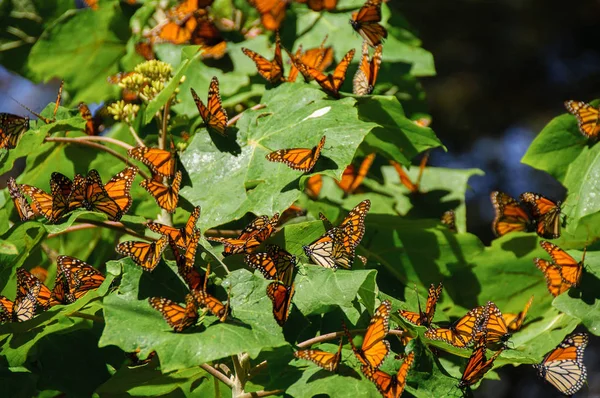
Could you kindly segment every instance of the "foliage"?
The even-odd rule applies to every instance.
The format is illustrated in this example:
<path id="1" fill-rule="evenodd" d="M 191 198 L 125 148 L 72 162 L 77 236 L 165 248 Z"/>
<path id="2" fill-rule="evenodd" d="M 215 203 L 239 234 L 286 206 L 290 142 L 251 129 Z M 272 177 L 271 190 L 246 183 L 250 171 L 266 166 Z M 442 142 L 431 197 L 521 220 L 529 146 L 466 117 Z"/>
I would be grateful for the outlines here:
<path id="1" fill-rule="evenodd" d="M 424 338 L 425 328 L 408 324 L 394 312 L 398 309 L 416 310 L 431 283 L 443 282 L 444 290 L 436 312 L 435 323 L 456 319 L 472 308 L 492 300 L 506 313 L 519 313 L 531 295 L 536 296 L 523 328 L 511 338 L 511 348 L 500 355 L 494 366 L 534 364 L 580 324 L 597 335 L 600 259 L 595 242 L 600 236 L 600 189 L 598 171 L 599 146 L 590 144 L 579 132 L 574 117 L 562 114 L 550 122 L 532 144 L 522 162 L 551 174 L 569 190 L 563 209 L 568 224 L 557 244 L 578 259 L 587 245 L 586 267 L 580 286 L 554 299 L 547 291 L 544 278 L 531 259 L 546 256 L 535 233 L 516 232 L 495 240 L 489 248 L 466 230 L 465 196 L 470 178 L 483 175 L 482 171 L 425 167 L 418 192 L 410 192 L 387 161 L 393 160 L 407 167 L 423 152 L 443 146 L 431 128 L 415 124 L 425 96 L 416 78 L 435 74 L 432 55 L 423 49 L 405 21 L 384 4 L 382 17 L 389 32 L 374 96 L 331 98 L 315 84 L 300 83 L 266 84 L 240 48 L 245 47 L 266 55 L 272 53 L 273 33 L 256 31 L 257 12 L 243 1 L 217 0 L 211 9 L 216 19 L 242 12 L 241 25 L 224 33 L 228 52 L 223 59 L 203 59 L 196 45 L 155 44 L 156 56 L 173 67 L 172 77 L 147 101 L 138 101 L 139 109 L 130 120 L 106 121 L 103 144 L 129 160 L 124 149 L 137 143 L 132 130 L 149 146 L 168 148 L 167 132 L 178 151 L 178 169 L 184 174 L 178 209 L 173 216 L 159 210 L 154 200 L 138 183 L 144 179 L 138 174 L 131 190 L 134 205 L 119 223 L 109 223 L 105 214 L 79 209 L 57 224 L 19 221 L 6 189 L 0 197 L 0 287 L 4 296 L 15 298 L 17 268 L 47 268 L 49 287 L 57 272 L 56 255 L 76 256 L 99 269 L 108 277 L 101 287 L 71 304 L 56 306 L 26 322 L 0 325 L 2 385 L 14 395 L 104 395 L 159 396 L 166 395 L 215 396 L 228 394 L 234 379 L 234 396 L 262 390 L 299 397 L 325 394 L 338 397 L 377 395 L 375 386 L 362 375 L 358 361 L 345 344 L 339 373 L 331 373 L 293 357 L 293 351 L 306 340 L 340 330 L 342 321 L 356 329 L 366 327 L 378 302 L 388 298 L 393 305 L 392 326 L 405 328 L 416 337 L 406 348 L 391 334 L 392 352 L 416 351 L 418 360 L 409 374 L 407 392 L 417 397 L 436 397 L 454 390 L 470 352 Z M 0 174 L 11 171 L 19 158 L 26 163 L 16 182 L 48 190 L 52 171 L 71 177 L 97 168 L 104 182 L 126 166 L 110 153 L 82 143 L 96 142 L 85 134 L 85 121 L 74 107 L 81 101 L 107 104 L 121 99 L 122 90 L 106 80 L 120 71 L 129 72 L 144 59 L 134 50 L 157 7 L 156 1 L 130 2 L 100 1 L 98 10 L 74 8 L 73 1 L 5 1 L 0 7 L 4 23 L 1 35 L 3 65 L 38 83 L 60 77 L 65 83 L 66 100 L 54 116 L 52 103 L 41 112 L 51 123 L 36 120 L 15 149 L 0 152 Z M 221 250 L 202 238 L 195 263 L 198 270 L 212 264 L 211 293 L 224 302 L 230 298 L 231 316 L 224 323 L 208 313 L 184 333 L 174 333 L 147 298 L 159 295 L 182 303 L 187 292 L 170 249 L 153 273 L 144 272 L 128 258 L 118 260 L 114 248 L 118 241 L 157 237 L 144 227 L 148 218 L 182 226 L 195 205 L 203 208 L 198 226 L 208 237 L 242 229 L 256 215 L 282 214 L 294 203 L 307 213 L 284 221 L 272 241 L 299 258 L 291 315 L 282 329 L 272 316 L 272 304 L 265 292 L 269 281 L 246 267 L 241 256 L 222 257 Z M 336 11 L 315 12 L 298 3 L 292 4 L 281 32 L 283 46 L 289 49 L 318 47 L 327 33 L 337 60 L 351 48 L 361 49 L 359 35 L 350 35 L 349 14 L 364 2 L 340 0 Z M 367 262 L 355 261 L 352 270 L 331 270 L 310 263 L 302 248 L 326 232 L 318 213 L 339 221 L 359 202 L 368 198 L 372 204 L 366 220 L 366 233 L 356 252 Z M 219 79 L 223 104 L 235 122 L 225 138 L 206 130 L 188 89 L 192 88 L 204 99 L 213 75 Z M 307 174 L 265 160 L 265 154 L 281 148 L 312 147 L 325 135 L 327 141 L 315 169 Z M 335 183 L 348 167 L 374 151 L 378 156 L 359 190 L 347 196 Z M 306 194 L 310 176 L 322 175 L 324 184 L 317 198 Z M 456 214 L 457 234 L 439 222 L 441 215 L 452 208 Z M 134 366 L 123 354 L 136 353 L 141 361 L 155 352 L 156 356 L 143 366 Z M 35 39 L 13 48 L 14 28 Z M 381 368 L 388 373 L 396 372 L 399 365 L 391 353 Z M 355 58 L 342 91 L 349 92 L 358 62 Z M 318 348 L 333 352 L 338 341 L 324 339 Z M 407 175 L 416 182 L 419 170 L 412 166 Z M 437 357 L 431 347 L 454 354 Z"/>

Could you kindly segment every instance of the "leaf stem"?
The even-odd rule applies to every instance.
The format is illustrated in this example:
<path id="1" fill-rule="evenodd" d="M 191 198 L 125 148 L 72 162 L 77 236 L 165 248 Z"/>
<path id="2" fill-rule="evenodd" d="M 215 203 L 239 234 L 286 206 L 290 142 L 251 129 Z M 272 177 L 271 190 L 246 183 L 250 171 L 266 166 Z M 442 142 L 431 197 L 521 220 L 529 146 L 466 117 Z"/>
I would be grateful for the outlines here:
<path id="1" fill-rule="evenodd" d="M 149 236 L 142 235 L 131 229 L 126 227 L 122 223 L 118 222 L 110 221 L 105 221 L 83 220 L 86 222 L 71 226 L 62 231 L 56 233 L 48 234 L 47 239 L 52 238 L 64 234 L 81 230 L 92 228 L 101 227 L 119 231 L 136 237 L 148 240 L 156 241 L 157 239 L 153 237 Z"/>
<path id="2" fill-rule="evenodd" d="M 128 123 L 128 127 L 131 134 L 136 142 L 138 146 L 144 147 L 146 146 L 145 144 L 138 135 L 134 128 L 133 127 L 130 123 Z M 133 147 L 129 146 L 131 147 L 127 149 L 131 149 Z"/>
<path id="3" fill-rule="evenodd" d="M 211 366 L 207 364 L 201 364 L 200 367 L 213 376 L 228 386 L 228 387 L 233 388 L 234 386 L 233 382 L 222 373 L 217 370 Z"/>
<path id="4" fill-rule="evenodd" d="M 101 323 L 105 323 L 104 319 L 101 317 L 83 313 L 78 311 L 74 311 L 66 316 L 73 317 L 77 317 L 79 318 L 91 320 L 95 322 Z"/>
<path id="5" fill-rule="evenodd" d="M 231 357 L 233 362 L 235 375 L 234 374 L 232 392 L 232 397 L 238 397 L 244 394 L 244 388 L 247 374 L 238 355 L 234 355 Z"/>
<path id="6" fill-rule="evenodd" d="M 336 338 L 344 335 L 345 333 L 343 330 L 338 332 L 334 332 L 321 335 L 307 340 L 297 344 L 297 347 L 301 348 L 305 348 L 315 344 L 320 343 L 327 341 L 336 339 Z M 390 330 L 387 334 L 392 335 L 403 336 L 404 332 L 400 330 Z M 357 329 L 353 330 L 349 330 L 351 334 L 361 333 L 366 331 L 366 329 Z"/>
<path id="7" fill-rule="evenodd" d="M 248 109 L 253 110 L 257 110 L 265 108 L 267 106 L 264 104 L 258 104 L 254 106 L 250 108 L 249 108 L 243 112 L 238 114 L 230 119 L 227 124 L 227 127 L 229 127 L 235 124 L 242 116 Z"/>
<path id="8" fill-rule="evenodd" d="M 213 229 L 209 229 L 204 232 L 205 237 L 206 236 L 213 237 L 237 237 L 241 234 L 242 230 L 231 230 Z"/>
<path id="9" fill-rule="evenodd" d="M 91 142 L 90 138 L 93 138 L 93 141 L 100 137 L 92 136 L 87 136 L 85 137 L 70 138 L 66 137 L 47 137 L 43 140 L 46 142 L 60 142 L 74 144 L 91 147 L 97 149 L 104 151 L 110 154 L 119 159 L 128 165 L 130 164 L 129 159 L 114 150 L 103 145 L 98 144 L 94 142 Z M 139 174 L 145 179 L 151 178 L 143 171 L 139 169 Z"/>

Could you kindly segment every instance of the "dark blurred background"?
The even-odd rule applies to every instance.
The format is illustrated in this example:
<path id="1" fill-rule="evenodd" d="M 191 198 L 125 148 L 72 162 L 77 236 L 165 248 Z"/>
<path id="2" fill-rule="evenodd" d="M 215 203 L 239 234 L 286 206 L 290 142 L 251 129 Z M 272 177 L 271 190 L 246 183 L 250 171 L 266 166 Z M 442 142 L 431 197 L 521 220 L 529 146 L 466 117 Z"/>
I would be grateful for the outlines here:
<path id="1" fill-rule="evenodd" d="M 442 167 L 482 169 L 487 175 L 471 179 L 472 190 L 468 192 L 468 230 L 477 235 L 487 244 L 492 238 L 490 226 L 494 213 L 488 196 L 491 190 L 502 190 L 516 197 L 523 191 L 539 192 L 557 200 L 564 200 L 565 190 L 549 176 L 520 163 L 520 159 L 535 136 L 551 118 L 565 112 L 563 101 L 570 99 L 589 101 L 600 97 L 600 0 L 584 0 L 569 2 L 553 0 L 492 0 L 416 1 L 392 0 L 387 4 L 404 15 L 427 50 L 433 52 L 438 76 L 421 79 L 427 95 L 427 101 L 433 121 L 432 127 L 448 149 L 448 153 L 438 150 L 432 153 L 430 164 Z M 537 379 L 533 367 L 522 366 L 517 368 L 507 367 L 501 369 L 501 381 L 485 381 L 474 395 L 484 397 L 546 397 L 561 396 L 555 389 Z M 9 97 L 31 106 L 39 104 L 36 110 L 55 99 L 58 82 L 36 86 L 0 68 L 0 111 L 21 114 L 23 109 Z M 591 336 L 590 346 L 586 351 L 585 362 L 588 369 L 588 384 L 576 397 L 600 397 L 600 339 Z"/>
<path id="2" fill-rule="evenodd" d="M 490 190 L 501 190 L 515 196 L 525 191 L 539 192 L 558 200 L 564 199 L 565 189 L 551 177 L 519 162 L 535 135 L 554 117 L 565 112 L 563 101 L 571 99 L 589 101 L 600 97 L 600 0 L 585 0 L 569 2 L 553 0 L 508 0 L 400 1 L 396 3 L 392 0 L 388 4 L 402 13 L 413 26 L 416 34 L 423 42 L 423 47 L 434 54 L 437 76 L 421 80 L 427 94 L 427 101 L 433 122 L 431 126 L 448 149 L 447 154 L 440 150 L 432 153 L 430 165 L 458 168 L 480 168 L 487 174 L 483 177 L 475 177 L 470 181 L 472 189 L 468 194 L 468 229 L 487 243 L 493 238 L 490 227 L 494 212 L 489 199 Z M 474 394 L 479 397 L 561 397 L 555 389 L 537 379 L 533 367 L 503 367 L 500 372 L 501 381 L 486 380 Z M 600 397 L 600 338 L 591 336 L 590 345 L 586 351 L 585 362 L 588 369 L 588 384 L 575 397 Z"/>

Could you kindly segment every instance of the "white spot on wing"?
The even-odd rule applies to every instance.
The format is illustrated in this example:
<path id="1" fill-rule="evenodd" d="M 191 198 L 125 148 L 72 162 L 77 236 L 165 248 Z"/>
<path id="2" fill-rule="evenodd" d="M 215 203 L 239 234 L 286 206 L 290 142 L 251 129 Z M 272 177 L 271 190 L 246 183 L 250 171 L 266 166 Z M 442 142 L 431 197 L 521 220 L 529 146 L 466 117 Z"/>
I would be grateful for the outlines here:
<path id="1" fill-rule="evenodd" d="M 328 113 L 331 109 L 330 105 L 326 107 L 322 108 L 315 111 L 311 114 L 303 119 L 302 121 L 304 121 L 311 118 L 317 118 L 322 116 Z"/>

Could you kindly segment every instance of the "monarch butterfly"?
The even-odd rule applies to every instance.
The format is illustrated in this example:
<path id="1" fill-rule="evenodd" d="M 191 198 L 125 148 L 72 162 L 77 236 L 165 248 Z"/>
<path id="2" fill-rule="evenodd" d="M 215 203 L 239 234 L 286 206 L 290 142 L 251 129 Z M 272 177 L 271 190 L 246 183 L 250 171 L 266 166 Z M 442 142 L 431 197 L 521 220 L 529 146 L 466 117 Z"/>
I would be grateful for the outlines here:
<path id="1" fill-rule="evenodd" d="M 338 0 L 295 0 L 299 3 L 306 3 L 311 10 L 316 11 L 329 10 L 327 11 L 333 10 L 336 8 Z"/>
<path id="2" fill-rule="evenodd" d="M 501 312 L 494 302 L 488 301 L 484 309 L 483 316 L 481 323 L 477 328 L 477 332 L 481 332 L 486 334 L 486 343 L 491 344 L 499 342 L 505 343 L 511 336 L 506 323 Z"/>
<path id="3" fill-rule="evenodd" d="M 364 39 L 362 47 L 362 58 L 361 63 L 353 79 L 353 94 L 362 96 L 371 94 L 373 92 L 378 73 L 382 60 L 382 45 L 380 44 L 376 46 L 374 54 L 369 62 L 369 56 L 368 43 Z"/>
<path id="4" fill-rule="evenodd" d="M 418 301 L 419 308 L 419 312 L 417 313 L 405 310 L 400 310 L 398 311 L 401 316 L 412 324 L 429 327 L 431 325 L 434 315 L 437 302 L 442 292 L 443 286 L 441 282 L 437 287 L 433 284 L 431 284 L 428 290 L 428 298 L 426 304 L 425 312 L 421 311 L 420 303 Z"/>
<path id="5" fill-rule="evenodd" d="M 296 61 L 296 66 L 303 75 L 312 77 L 324 90 L 336 98 L 340 98 L 339 91 L 345 79 L 347 69 L 355 54 L 355 49 L 349 50 L 336 67 L 333 73 L 325 75 L 324 73 L 317 69 L 304 64 L 297 60 Z"/>
<path id="6" fill-rule="evenodd" d="M 229 300 L 227 305 L 223 305 L 221 301 L 214 297 L 210 295 L 204 290 L 193 290 L 192 294 L 199 305 L 205 307 L 215 316 L 222 322 L 225 321 L 229 313 Z"/>
<path id="7" fill-rule="evenodd" d="M 177 264 L 179 274 L 186 283 L 191 291 L 200 289 L 202 284 L 206 281 L 205 277 L 201 276 L 199 272 L 194 267 L 195 261 L 195 257 L 199 240 L 201 236 L 200 231 L 196 230 L 188 239 L 188 245 L 186 249 L 185 255 L 181 255 L 177 247 L 172 240 L 169 241 Z"/>
<path id="8" fill-rule="evenodd" d="M 293 276 L 293 272 L 297 262 L 297 258 L 276 245 L 267 245 L 267 252 L 265 253 L 247 254 L 244 261 L 251 267 L 260 271 L 266 279 L 282 281 L 286 285 L 291 285 Z"/>
<path id="9" fill-rule="evenodd" d="M 209 58 L 220 59 L 225 55 L 227 47 L 227 43 L 222 36 L 221 33 L 205 11 L 196 17 L 197 27 L 193 30 L 191 40 L 192 44 L 201 45 L 201 55 L 203 59 Z"/>
<path id="10" fill-rule="evenodd" d="M 502 353 L 503 349 L 501 349 L 492 355 L 489 360 L 486 357 L 486 336 L 484 332 L 478 340 L 476 345 L 469 359 L 465 368 L 461 379 L 458 385 L 459 388 L 464 389 L 476 383 L 492 368 L 494 360 Z"/>
<path id="11" fill-rule="evenodd" d="M 178 203 L 180 184 L 182 179 L 182 175 L 181 171 L 177 171 L 173 180 L 170 186 L 165 185 L 152 179 L 145 180 L 140 183 L 140 185 L 153 196 L 159 207 L 166 210 L 170 213 L 175 212 Z"/>
<path id="12" fill-rule="evenodd" d="M 182 249 L 186 249 L 190 239 L 194 234 L 196 230 L 196 224 L 200 216 L 201 208 L 198 206 L 193 210 L 184 227 L 180 228 L 176 228 L 156 222 L 150 221 L 145 225 L 152 231 L 167 236 L 176 246 Z"/>
<path id="13" fill-rule="evenodd" d="M 86 121 L 85 130 L 84 130 L 87 135 L 98 135 L 98 130 L 95 122 L 91 112 L 88 106 L 84 102 L 80 102 L 78 106 L 79 111 L 81 116 Z"/>
<path id="14" fill-rule="evenodd" d="M 128 167 L 111 178 L 111 180 L 104 185 L 104 187 L 109 197 L 114 200 L 124 215 L 128 211 L 132 203 L 132 198 L 130 194 L 130 189 L 133 181 L 138 171 L 138 167 L 132 166 L 134 167 Z"/>
<path id="15" fill-rule="evenodd" d="M 168 244 L 168 238 L 164 236 L 157 241 L 152 243 L 148 243 L 139 241 L 128 241 L 122 242 L 117 245 L 116 250 L 118 253 L 129 257 L 145 271 L 153 271 L 159 263 L 162 253 Z"/>
<path id="16" fill-rule="evenodd" d="M 17 271 L 17 296 L 21 297 L 27 295 L 28 292 L 31 291 L 34 286 L 39 285 L 39 290 L 35 297 L 38 306 L 44 310 L 46 310 L 50 305 L 51 292 L 39 279 L 23 268 L 19 268 Z"/>
<path id="17" fill-rule="evenodd" d="M 440 220 L 442 224 L 446 225 L 448 229 L 454 232 L 457 232 L 456 223 L 456 218 L 455 211 L 453 210 L 449 210 L 445 212 L 444 212 Z"/>
<path id="18" fill-rule="evenodd" d="M 569 396 L 574 394 L 581 389 L 587 378 L 587 372 L 583 360 L 584 350 L 588 343 L 588 335 L 584 333 L 574 333 L 565 337 L 563 341 L 553 350 L 547 354 L 540 364 L 533 365 L 538 372 L 539 376 L 551 384 L 562 393 Z"/>
<path id="19" fill-rule="evenodd" d="M 78 198 L 83 187 L 83 204 L 86 209 L 92 211 L 99 211 L 107 215 L 110 221 L 118 221 L 122 217 L 123 213 L 120 207 L 117 203 L 108 193 L 102 182 L 101 177 L 95 169 L 89 171 L 85 180 L 81 179 L 77 180 L 77 185 L 73 184 L 73 195 L 69 195 L 74 198 L 74 204 L 79 202 Z M 117 193 L 118 187 L 115 187 L 115 193 Z M 69 206 L 72 206 L 69 199 Z M 122 204 L 122 199 L 120 199 Z"/>
<path id="20" fill-rule="evenodd" d="M 273 162 L 279 162 L 284 163 L 289 167 L 295 170 L 300 170 L 306 172 L 310 172 L 314 167 L 319 157 L 327 136 L 323 136 L 318 144 L 311 149 L 309 148 L 304 148 L 282 149 L 272 152 L 266 155 L 266 159 Z"/>
<path id="21" fill-rule="evenodd" d="M 353 165 L 349 165 L 344 171 L 342 178 L 337 184 L 340 188 L 344 191 L 345 195 L 349 195 L 353 193 L 362 183 L 370 168 L 374 160 L 376 155 L 375 153 L 371 153 L 365 157 L 360 166 L 357 172 Z"/>
<path id="22" fill-rule="evenodd" d="M 226 137 L 227 137 L 226 130 L 228 122 L 228 117 L 226 112 L 222 105 L 219 89 L 219 83 L 217 78 L 213 77 L 210 84 L 208 94 L 207 106 L 205 106 L 196 93 L 191 87 L 190 89 L 198 110 L 208 130 L 213 130 Z"/>
<path id="23" fill-rule="evenodd" d="M 309 49 L 303 52 L 301 45 L 293 56 L 286 50 L 291 61 L 291 68 L 287 80 L 290 82 L 295 82 L 299 70 L 296 64 L 298 62 L 306 66 L 311 67 L 321 72 L 327 69 L 333 62 L 333 46 L 325 47 L 325 43 L 328 38 L 327 34 L 320 46 L 321 47 Z M 306 81 L 312 80 L 312 76 L 307 73 L 302 73 Z"/>
<path id="24" fill-rule="evenodd" d="M 148 300 L 151 306 L 160 312 L 165 320 L 175 332 L 180 332 L 196 324 L 199 317 L 198 314 L 198 309 L 196 300 L 192 294 L 188 294 L 185 299 L 186 303 L 185 308 L 168 299 L 160 297 L 150 297 Z"/>
<path id="25" fill-rule="evenodd" d="M 531 231 L 534 224 L 527 211 L 522 206 L 520 202 L 505 193 L 498 191 L 493 191 L 490 195 L 491 200 L 495 210 L 495 217 L 492 225 L 492 229 L 495 235 L 499 237 L 511 232 L 520 231 Z"/>
<path id="26" fill-rule="evenodd" d="M 465 315 L 448 328 L 429 328 L 425 333 L 425 337 L 426 337 L 432 340 L 440 340 L 459 348 L 465 348 L 473 340 L 476 329 L 482 323 L 485 306 L 480 306 L 471 310 Z"/>
<path id="27" fill-rule="evenodd" d="M 429 156 L 429 152 L 426 152 L 422 158 L 420 162 L 419 168 L 419 172 L 415 183 L 413 183 L 401 165 L 391 159 L 390 163 L 395 169 L 399 175 L 400 181 L 412 194 L 416 194 L 420 192 L 420 185 L 422 178 Z"/>
<path id="28" fill-rule="evenodd" d="M 49 194 L 39 188 L 25 184 L 21 185 L 21 188 L 24 193 L 31 198 L 32 202 L 31 207 L 34 214 L 40 214 L 52 223 L 59 221 L 68 211 L 68 202 L 62 195 L 59 185 L 51 181 L 51 194 Z"/>
<path id="29" fill-rule="evenodd" d="M 589 139 L 596 140 L 600 132 L 600 110 L 596 107 L 584 102 L 570 100 L 564 102 L 564 104 L 569 113 L 575 116 L 578 122 L 579 129 L 582 135 Z"/>
<path id="30" fill-rule="evenodd" d="M 345 242 L 348 234 L 339 228 L 333 228 L 327 232 L 315 241 L 310 244 L 303 247 L 305 253 L 314 263 L 326 268 L 330 268 L 335 269 L 340 267 L 350 269 L 353 263 L 355 255 L 355 251 L 353 247 Z"/>
<path id="31" fill-rule="evenodd" d="M 98 1 L 100 0 L 83 0 L 86 6 L 93 10 L 98 10 Z"/>
<path id="32" fill-rule="evenodd" d="M 332 353 L 313 349 L 301 350 L 294 352 L 294 356 L 299 359 L 304 359 L 310 361 L 314 363 L 320 367 L 331 372 L 336 372 L 339 366 L 341 359 L 342 350 L 343 342 L 343 338 L 340 338 L 340 341 L 338 349 L 336 353 Z"/>
<path id="33" fill-rule="evenodd" d="M 318 198 L 323 185 L 323 180 L 321 175 L 319 174 L 315 174 L 310 177 L 307 182 L 306 185 L 305 192 L 306 190 L 307 195 L 313 199 L 317 199 Z"/>
<path id="34" fill-rule="evenodd" d="M 278 324 L 283 327 L 289 316 L 289 312 L 295 288 L 293 283 L 289 286 L 277 281 L 269 283 L 266 290 L 267 295 L 272 302 L 273 308 L 273 316 Z"/>
<path id="35" fill-rule="evenodd" d="M 260 15 L 261 21 L 265 29 L 273 31 L 279 30 L 281 24 L 285 18 L 286 9 L 289 1 L 285 0 L 249 0 L 250 5 L 257 9 Z"/>
<path id="36" fill-rule="evenodd" d="M 410 352 L 404 360 L 396 375 L 390 375 L 380 370 L 374 369 L 365 365 L 360 368 L 364 375 L 375 384 L 377 388 L 384 398 L 400 398 L 404 390 L 408 373 L 414 360 L 414 352 Z"/>
<path id="37" fill-rule="evenodd" d="M 526 304 L 523 310 L 517 314 L 507 313 L 503 316 L 509 331 L 515 332 L 521 329 L 525 318 L 530 307 L 531 307 L 534 297 L 533 294 Z"/>
<path id="38" fill-rule="evenodd" d="M 152 170 L 152 172 L 161 176 L 171 178 L 175 175 L 175 159 L 172 152 L 156 148 L 142 147 L 134 147 L 128 151 L 128 155 L 140 161 Z"/>
<path id="39" fill-rule="evenodd" d="M 365 230 L 364 221 L 366 216 L 370 209 L 371 203 L 369 199 L 367 199 L 362 201 L 352 209 L 339 226 L 338 228 L 343 229 L 345 238 L 344 241 L 345 246 L 349 246 L 353 248 L 356 248 L 364 236 Z"/>
<path id="40" fill-rule="evenodd" d="M 530 192 L 526 192 L 520 195 L 520 199 L 529 209 L 533 217 L 536 221 L 536 231 L 539 236 L 548 239 L 555 239 L 560 237 L 561 217 L 561 201 L 555 203 L 542 195 Z"/>
<path id="41" fill-rule="evenodd" d="M 547 286 L 550 293 L 555 297 L 566 291 L 571 287 L 579 284 L 585 258 L 585 250 L 581 261 L 579 262 L 557 246 L 547 241 L 541 241 L 540 246 L 551 255 L 553 262 L 538 258 L 534 258 L 534 262 L 539 269 L 543 272 L 546 278 Z"/>
<path id="42" fill-rule="evenodd" d="M 260 216 L 255 219 L 243 229 L 240 235 L 236 239 L 209 237 L 208 240 L 218 242 L 224 244 L 225 248 L 222 254 L 226 256 L 243 253 L 252 253 L 260 244 L 260 243 L 270 237 L 274 231 L 279 219 L 279 213 L 275 213 L 273 217 L 270 219 L 266 216 Z"/>
<path id="43" fill-rule="evenodd" d="M 353 13 L 350 22 L 354 30 L 358 32 L 369 45 L 373 48 L 381 44 L 383 39 L 387 38 L 387 31 L 383 26 L 378 23 L 381 21 L 381 6 L 382 0 L 367 0 L 365 4 L 360 8 L 358 12 Z"/>
<path id="44" fill-rule="evenodd" d="M 389 318 L 391 311 L 391 303 L 385 299 L 375 311 L 372 317 L 369 325 L 363 338 L 363 342 L 360 349 L 355 347 L 349 331 L 344 324 L 344 330 L 352 347 L 354 354 L 362 364 L 370 367 L 376 369 L 380 366 L 389 352 L 390 348 L 389 342 L 384 339 L 389 331 Z"/>
<path id="45" fill-rule="evenodd" d="M 3 296 L 0 296 L 0 322 L 23 322 L 32 319 L 35 314 L 35 312 L 37 305 L 37 297 L 40 291 L 42 283 L 38 281 L 24 295 L 17 291 L 17 296 L 14 302 Z"/>
<path id="46" fill-rule="evenodd" d="M 12 177 L 9 177 L 7 184 L 10 195 L 18 214 L 21 221 L 25 221 L 30 220 L 39 215 L 34 212 L 24 196 L 24 195 L 19 186 Z"/>
<path id="47" fill-rule="evenodd" d="M 284 80 L 283 73 L 283 65 L 280 40 L 278 32 L 276 33 L 274 57 L 272 61 L 267 60 L 266 58 L 255 52 L 246 48 L 242 48 L 243 53 L 251 59 L 256 65 L 259 74 L 264 78 L 271 83 L 276 83 Z"/>
<path id="48" fill-rule="evenodd" d="M 152 60 L 156 59 L 152 45 L 149 41 L 141 41 L 137 43 L 136 43 L 134 47 L 135 52 L 141 56 L 146 60 Z"/>
<path id="49" fill-rule="evenodd" d="M 52 293 L 52 298 L 51 303 L 56 304 L 60 303 L 67 304 L 74 302 L 90 290 L 95 290 L 104 282 L 105 278 L 100 272 L 90 265 L 76 258 L 68 256 L 59 256 L 57 259 L 58 273 Z"/>
<path id="50" fill-rule="evenodd" d="M 174 44 L 182 44 L 188 42 L 191 38 L 192 33 L 196 28 L 197 24 L 195 14 L 199 9 L 197 0 L 186 0 L 168 10 L 165 14 L 166 20 L 153 28 L 149 35 L 152 43 L 157 42 L 170 42 Z"/>
<path id="51" fill-rule="evenodd" d="M 21 137 L 29 128 L 29 118 L 7 113 L 0 113 L 0 149 L 15 149 Z"/>

